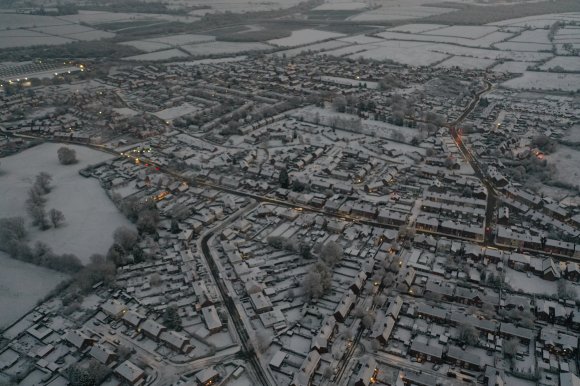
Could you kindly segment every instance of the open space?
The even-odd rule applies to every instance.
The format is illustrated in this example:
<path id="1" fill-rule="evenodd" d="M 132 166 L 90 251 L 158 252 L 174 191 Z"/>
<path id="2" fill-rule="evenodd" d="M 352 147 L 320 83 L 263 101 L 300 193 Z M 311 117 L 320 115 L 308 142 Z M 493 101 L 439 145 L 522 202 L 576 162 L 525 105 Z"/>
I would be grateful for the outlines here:
<path id="1" fill-rule="evenodd" d="M 0 251 L 0 264 L 2 268 L 0 271 L 0 311 L 0 330 L 5 328 L 28 312 L 36 303 L 36 302 L 44 297 L 62 281 L 66 279 L 67 275 L 54 271 L 22 262 L 11 258 L 4 253 Z"/>
<path id="2" fill-rule="evenodd" d="M 99 163 L 111 158 L 109 154 L 74 145 L 79 163 L 67 166 L 61 165 L 57 157 L 57 150 L 63 145 L 50 143 L 34 147 L 21 153 L 1 159 L 0 170 L 0 195 L 3 199 L 0 203 L 0 213 L 5 217 L 22 216 L 29 220 L 26 214 L 25 205 L 27 191 L 32 185 L 37 174 L 44 171 L 52 175 L 53 190 L 47 195 L 48 201 L 46 205 L 47 210 L 54 208 L 62 211 L 66 219 L 64 225 L 44 231 L 29 226 L 30 232 L 29 238 L 32 242 L 41 241 L 51 246 L 56 254 L 69 253 L 74 254 L 85 263 L 93 253 L 105 254 L 113 242 L 112 233 L 117 227 L 123 225 L 130 226 L 129 222 L 117 209 L 96 180 L 83 178 L 78 171 L 86 166 Z"/>

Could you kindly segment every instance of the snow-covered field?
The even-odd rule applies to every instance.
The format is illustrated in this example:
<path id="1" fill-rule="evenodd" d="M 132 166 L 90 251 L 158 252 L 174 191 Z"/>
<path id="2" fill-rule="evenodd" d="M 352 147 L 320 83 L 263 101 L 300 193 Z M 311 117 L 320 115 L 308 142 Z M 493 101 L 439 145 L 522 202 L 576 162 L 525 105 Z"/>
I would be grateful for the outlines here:
<path id="1" fill-rule="evenodd" d="M 348 11 L 361 10 L 367 8 L 368 4 L 364 2 L 349 1 L 339 0 L 332 0 L 334 1 L 327 2 L 313 9 L 316 11 Z"/>
<path id="2" fill-rule="evenodd" d="M 54 208 L 62 211 L 66 218 L 65 224 L 57 229 L 52 228 L 46 231 L 40 231 L 30 225 L 29 238 L 31 242 L 41 241 L 47 243 L 57 254 L 68 253 L 76 254 L 82 262 L 88 262 L 88 258 L 95 253 L 105 254 L 113 241 L 112 233 L 119 226 L 132 226 L 126 218 L 119 212 L 96 180 L 82 177 L 77 172 L 88 165 L 97 163 L 110 159 L 110 155 L 80 146 L 70 146 L 76 150 L 79 162 L 75 165 L 63 166 L 58 162 L 57 151 L 61 144 L 47 143 L 32 148 L 18 154 L 1 159 L 0 173 L 0 212 L 2 217 L 21 216 L 29 220 L 25 208 L 26 193 L 33 183 L 35 176 L 44 170 L 53 176 L 53 190 L 47 196 L 46 210 Z"/>
<path id="3" fill-rule="evenodd" d="M 206 43 L 185 45 L 180 47 L 194 56 L 219 55 L 228 54 L 236 54 L 244 52 L 261 51 L 272 49 L 272 47 L 263 43 L 229 42 L 218 41 L 216 42 L 210 42 Z"/>
<path id="4" fill-rule="evenodd" d="M 185 34 L 180 34 L 178 35 L 173 35 L 140 40 L 123 42 L 122 44 L 131 46 L 146 52 L 152 52 L 174 48 L 185 45 L 209 42 L 215 41 L 215 37 L 207 35 Z"/>
<path id="5" fill-rule="evenodd" d="M 78 40 L 97 40 L 103 38 L 110 38 L 116 35 L 112 33 L 98 30 L 54 17 L 6 13 L 0 13 L 0 48 L 23 47 L 41 45 L 56 45 L 63 44 Z"/>
<path id="6" fill-rule="evenodd" d="M 514 42 L 508 41 L 510 42 L 503 42 L 495 44 L 495 47 L 501 50 L 512 51 L 534 52 L 551 51 L 553 46 L 550 44 L 545 44 L 525 42 Z"/>
<path id="7" fill-rule="evenodd" d="M 443 67 L 445 68 L 458 67 L 462 69 L 485 69 L 491 67 L 495 62 L 494 60 L 477 58 L 465 57 L 458 56 L 454 56 L 440 63 L 435 67 Z"/>
<path id="8" fill-rule="evenodd" d="M 488 25 L 507 26 L 516 26 L 538 28 L 548 28 L 552 25 L 557 21 L 580 21 L 580 13 L 576 12 L 569 12 L 571 13 L 550 14 L 525 17 L 505 20 L 497 22 L 491 23 Z"/>
<path id="9" fill-rule="evenodd" d="M 357 87 L 362 84 L 369 89 L 378 89 L 378 83 L 373 81 L 368 81 L 353 79 L 339 77 L 327 76 L 321 76 L 321 81 L 331 83 L 342 85 L 346 85 L 354 87 Z"/>
<path id="10" fill-rule="evenodd" d="M 492 70 L 497 72 L 518 73 L 524 73 L 531 63 L 527 62 L 511 61 L 506 61 L 508 62 L 501 63 L 493 67 Z"/>
<path id="11" fill-rule="evenodd" d="M 483 37 L 489 34 L 497 31 L 497 28 L 492 26 L 449 26 L 447 27 L 433 30 L 425 31 L 424 34 L 429 35 L 445 36 L 458 37 L 469 39 L 478 39 Z"/>
<path id="12" fill-rule="evenodd" d="M 536 30 L 524 31 L 528 34 L 516 35 L 521 31 L 521 27 L 501 28 L 492 25 L 482 26 L 451 26 L 436 24 L 415 24 L 394 27 L 373 36 L 361 36 L 343 37 L 338 40 L 354 44 L 328 51 L 329 55 L 354 58 L 360 57 L 378 60 L 392 60 L 399 63 L 416 66 L 428 66 L 437 64 L 442 67 L 458 66 L 467 69 L 485 69 L 493 66 L 496 61 L 504 59 L 519 62 L 536 62 L 549 59 L 554 55 L 550 52 L 552 45 L 546 42 L 546 30 Z M 505 65 L 506 69 L 521 71 L 521 63 L 513 66 Z M 507 40 L 514 37 L 514 41 Z"/>
<path id="13" fill-rule="evenodd" d="M 262 11 L 275 10 L 292 7 L 302 2 L 302 0 L 222 0 L 218 1 L 214 0 L 195 0 L 195 5 L 206 5 L 211 7 L 213 12 L 225 12 L 227 11 L 235 13 L 244 13 L 250 11 Z M 184 4 L 183 0 L 170 0 L 169 3 L 173 2 L 177 4 Z M 200 10 L 203 12 L 207 12 L 207 10 Z"/>
<path id="14" fill-rule="evenodd" d="M 484 35 L 472 38 L 466 37 L 455 36 L 455 34 L 459 34 L 459 28 L 464 29 L 466 35 L 477 35 L 481 33 L 477 28 L 477 26 L 469 26 L 465 27 L 450 27 L 438 30 L 432 31 L 431 34 L 414 34 L 394 32 L 383 32 L 376 35 L 388 40 L 404 40 L 441 43 L 448 43 L 471 47 L 482 47 L 487 48 L 496 43 L 509 38 L 514 34 L 504 32 L 494 31 Z M 443 31 L 445 30 L 450 30 L 452 35 L 439 34 L 439 31 Z M 472 28 L 476 28 L 476 30 L 472 33 L 467 32 Z"/>
<path id="15" fill-rule="evenodd" d="M 123 60 L 134 61 L 161 61 L 176 58 L 180 58 L 187 57 L 187 54 L 178 49 L 170 49 L 168 50 L 158 51 L 145 54 L 138 55 L 122 58 Z"/>
<path id="16" fill-rule="evenodd" d="M 433 31 L 444 28 L 448 27 L 447 25 L 435 24 L 406 24 L 400 26 L 394 27 L 387 30 L 388 31 L 393 32 L 416 33 L 424 33 L 429 31 Z"/>
<path id="17" fill-rule="evenodd" d="M 4 30 L 20 28 L 30 28 L 46 26 L 65 25 L 70 23 L 65 20 L 50 16 L 44 16 L 9 13 L 0 13 L 0 29 Z"/>
<path id="18" fill-rule="evenodd" d="M 58 45 L 68 43 L 74 40 L 60 37 L 39 34 L 39 35 L 34 37 L 30 36 L 24 37 L 15 36 L 11 34 L 5 34 L 4 31 L 0 31 L 0 49 L 4 48 L 23 47 L 41 45 Z"/>
<path id="19" fill-rule="evenodd" d="M 524 31 L 519 35 L 509 40 L 515 42 L 539 43 L 540 44 L 552 44 L 548 38 L 548 30 L 544 29 L 537 29 L 531 30 Z"/>
<path id="20" fill-rule="evenodd" d="M 580 172 L 578 169 L 578 165 L 580 165 L 580 151 L 574 149 L 566 146 L 560 145 L 557 149 L 555 153 L 548 156 L 547 157 L 548 162 L 556 166 L 555 178 L 560 181 L 576 186 L 579 185 L 580 177 Z"/>
<path id="21" fill-rule="evenodd" d="M 580 90 L 580 74 L 567 74 L 555 73 L 533 72 L 525 71 L 523 76 L 503 82 L 502 86 L 509 88 L 515 89 L 530 90 L 534 89 L 539 90 L 550 90 L 573 91 Z"/>
<path id="22" fill-rule="evenodd" d="M 197 111 L 201 109 L 197 106 L 192 105 L 188 103 L 181 104 L 183 105 L 168 108 L 154 113 L 154 115 L 163 120 L 171 120 L 180 117 Z"/>
<path id="23" fill-rule="evenodd" d="M 348 20 L 355 21 L 375 22 L 382 21 L 403 20 L 418 19 L 434 15 L 438 15 L 454 11 L 454 8 L 446 8 L 423 6 L 419 4 L 415 5 L 406 5 L 404 2 L 402 5 L 396 6 L 391 5 L 385 6 L 362 13 L 349 18 Z"/>
<path id="24" fill-rule="evenodd" d="M 85 23 L 91 25 L 121 22 L 131 22 L 143 20 L 150 20 L 153 22 L 166 21 L 183 22 L 190 23 L 200 19 L 199 17 L 193 16 L 181 16 L 165 14 L 134 13 L 130 13 L 97 11 L 79 11 L 79 13 L 74 15 L 59 16 L 58 19 L 76 23 Z"/>
<path id="25" fill-rule="evenodd" d="M 580 58 L 576 57 L 567 57 L 559 56 L 555 57 L 541 66 L 540 68 L 546 70 L 553 69 L 557 67 L 561 67 L 565 71 L 571 71 L 576 72 L 580 71 Z"/>
<path id="26" fill-rule="evenodd" d="M 67 275 L 54 271 L 22 262 L 11 258 L 2 252 L 0 252 L 0 289 L 0 330 L 6 327 L 17 320 L 25 314 L 35 305 L 37 301 L 44 297 L 62 281 L 66 279 Z"/>
<path id="27" fill-rule="evenodd" d="M 366 51 L 350 55 L 351 58 L 357 58 L 361 57 L 369 59 L 382 60 L 392 60 L 399 63 L 415 66 L 427 66 L 446 59 L 450 55 L 430 51 L 427 46 L 432 46 L 431 44 L 420 42 L 390 41 L 386 41 L 378 45 L 369 45 Z"/>
<path id="28" fill-rule="evenodd" d="M 315 52 L 322 52 L 336 49 L 350 45 L 350 43 L 344 41 L 338 40 L 333 40 L 325 42 L 317 43 L 301 47 L 280 51 L 275 52 L 273 55 L 279 56 L 286 55 L 286 57 L 292 57 L 308 51 Z"/>
<path id="29" fill-rule="evenodd" d="M 292 47 L 309 44 L 329 39 L 339 38 L 340 37 L 345 36 L 344 34 L 325 31 L 316 30 L 312 29 L 303 29 L 301 30 L 293 31 L 289 37 L 278 39 L 268 41 L 268 43 L 278 46 L 287 47 Z"/>

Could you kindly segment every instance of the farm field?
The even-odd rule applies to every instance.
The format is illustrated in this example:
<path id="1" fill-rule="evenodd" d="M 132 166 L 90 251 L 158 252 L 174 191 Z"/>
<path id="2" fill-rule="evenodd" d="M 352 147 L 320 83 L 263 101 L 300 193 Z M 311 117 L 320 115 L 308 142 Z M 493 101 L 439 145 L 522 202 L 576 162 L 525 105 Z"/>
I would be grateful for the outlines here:
<path id="1" fill-rule="evenodd" d="M 74 254 L 85 264 L 93 253 L 105 254 L 113 241 L 112 233 L 119 226 L 133 226 L 117 209 L 96 180 L 83 177 L 77 172 L 86 166 L 104 161 L 111 158 L 109 154 L 78 146 L 70 146 L 77 151 L 78 164 L 65 166 L 60 164 L 57 157 L 57 151 L 62 145 L 48 142 L 12 156 L 1 159 L 0 194 L 3 199 L 0 203 L 0 211 L 3 217 L 21 216 L 30 222 L 25 209 L 26 193 L 33 183 L 36 175 L 44 170 L 53 176 L 53 189 L 47 196 L 46 210 L 54 208 L 62 211 L 66 219 L 61 227 L 41 231 L 29 225 L 29 238 L 31 242 L 41 241 L 49 245 L 56 254 L 69 253 Z"/>
<path id="2" fill-rule="evenodd" d="M 454 8 L 446 8 L 423 6 L 419 4 L 415 5 L 406 5 L 404 4 L 400 6 L 384 6 L 380 8 L 361 13 L 349 18 L 350 21 L 373 22 L 403 20 L 419 19 L 434 15 L 438 15 L 454 11 Z"/>
<path id="3" fill-rule="evenodd" d="M 314 11 L 345 11 L 362 10 L 368 7 L 368 4 L 364 2 L 348 1 L 336 0 L 338 1 L 333 1 L 327 2 L 315 8 L 314 7 Z"/>
<path id="4" fill-rule="evenodd" d="M 134 13 L 130 13 L 98 11 L 79 11 L 79 14 L 73 15 L 59 16 L 59 19 L 70 22 L 77 23 L 85 23 L 91 25 L 95 25 L 112 23 L 131 22 L 144 20 L 159 21 L 170 21 L 190 23 L 199 20 L 199 17 L 191 16 L 181 16 L 165 14 Z"/>
<path id="5" fill-rule="evenodd" d="M 522 76 L 502 83 L 502 86 L 513 89 L 530 90 L 534 89 L 539 90 L 550 90 L 573 91 L 580 90 L 580 74 L 567 74 L 555 73 L 533 72 L 525 71 Z"/>
<path id="6" fill-rule="evenodd" d="M 351 45 L 349 43 L 344 41 L 336 40 L 332 40 L 332 41 L 317 43 L 301 47 L 288 49 L 289 50 L 278 51 L 273 54 L 279 56 L 286 55 L 286 57 L 290 57 L 298 55 L 301 53 L 310 51 L 313 52 L 322 52 L 336 49 Z"/>
<path id="7" fill-rule="evenodd" d="M 207 35 L 183 34 L 178 35 L 173 35 L 148 39 L 128 41 L 120 43 L 122 44 L 131 46 L 145 52 L 152 52 L 170 49 L 184 45 L 191 44 L 215 41 L 215 37 Z"/>
<path id="8" fill-rule="evenodd" d="M 576 12 L 572 12 L 568 13 L 560 13 L 525 17 L 505 20 L 491 23 L 488 25 L 505 26 L 513 26 L 537 28 L 544 28 L 549 27 L 557 21 L 580 21 L 580 13 Z"/>
<path id="9" fill-rule="evenodd" d="M 127 57 L 123 58 L 123 60 L 134 61 L 160 61 L 172 59 L 183 58 L 188 57 L 188 55 L 182 51 L 178 49 L 171 49 L 167 50 L 159 51 Z"/>
<path id="10" fill-rule="evenodd" d="M 301 30 L 293 31 L 289 37 L 267 41 L 272 45 L 284 47 L 292 47 L 309 44 L 329 39 L 338 38 L 344 36 L 343 34 L 325 31 L 316 30 L 312 29 L 303 29 Z"/>
<path id="11" fill-rule="evenodd" d="M 115 36 L 115 34 L 80 25 L 76 23 L 49 16 L 26 15 L 22 14 L 4 13 L 0 13 L 0 48 L 24 47 L 42 45 L 58 45 L 76 41 L 98 40 L 104 38 L 110 38 Z"/>
<path id="12" fill-rule="evenodd" d="M 500 63 L 493 67 L 492 71 L 498 72 L 517 73 L 521 73 L 525 72 L 530 65 L 530 62 L 508 61 L 506 62 Z"/>
<path id="13" fill-rule="evenodd" d="M 495 64 L 495 60 L 468 57 L 454 56 L 436 65 L 436 67 L 441 67 L 446 68 L 457 67 L 468 70 L 471 69 L 485 69 L 490 67 Z"/>
<path id="14" fill-rule="evenodd" d="M 539 51 L 551 51 L 553 45 L 544 43 L 547 35 L 545 30 L 529 30 L 527 35 L 516 35 L 522 28 L 501 28 L 494 26 L 449 26 L 438 24 L 408 24 L 392 28 L 372 36 L 358 35 L 337 39 L 341 41 L 352 43 L 352 45 L 329 50 L 325 53 L 335 56 L 381 60 L 392 60 L 398 63 L 419 66 L 439 65 L 441 67 L 458 67 L 468 69 L 483 69 L 493 67 L 497 61 L 503 60 L 519 62 L 531 62 L 527 65 L 517 64 L 512 66 L 507 63 L 504 67 L 511 72 L 521 72 L 534 62 L 552 59 L 553 53 Z M 515 37 L 520 39 L 516 41 L 507 40 Z M 496 71 L 503 71 L 501 67 Z"/>
<path id="15" fill-rule="evenodd" d="M 67 275 L 54 271 L 19 261 L 11 258 L 4 253 L 0 251 L 0 264 L 2 268 L 0 271 L 0 310 L 0 330 L 13 323 L 29 311 L 37 302 L 45 296 L 61 282 L 67 278 Z"/>
<path id="16" fill-rule="evenodd" d="M 226 42 L 219 41 L 215 42 L 185 45 L 180 48 L 188 52 L 193 56 L 223 55 L 237 54 L 250 51 L 262 51 L 272 49 L 272 47 L 263 43 L 252 43 Z"/>
<path id="17" fill-rule="evenodd" d="M 576 186 L 578 186 L 580 179 L 580 173 L 578 170 L 578 166 L 580 163 L 580 151 L 574 149 L 568 146 L 560 145 L 555 152 L 547 157 L 549 163 L 556 165 L 556 172 L 554 178 L 560 181 Z"/>
<path id="18" fill-rule="evenodd" d="M 577 72 L 580 71 L 580 58 L 576 57 L 557 56 L 552 59 L 544 64 L 539 68 L 546 70 L 554 69 L 560 67 L 565 71 Z"/>

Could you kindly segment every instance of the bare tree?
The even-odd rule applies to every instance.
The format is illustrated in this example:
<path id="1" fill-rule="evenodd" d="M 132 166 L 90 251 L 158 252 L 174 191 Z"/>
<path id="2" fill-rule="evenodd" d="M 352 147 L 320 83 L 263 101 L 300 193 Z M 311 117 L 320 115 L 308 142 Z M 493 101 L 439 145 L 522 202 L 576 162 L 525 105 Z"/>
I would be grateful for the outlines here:
<path id="1" fill-rule="evenodd" d="M 382 285 L 386 287 L 389 287 L 393 285 L 395 280 L 394 276 L 391 272 L 387 272 L 389 273 L 386 273 L 382 280 Z"/>
<path id="2" fill-rule="evenodd" d="M 35 182 L 35 186 L 38 187 L 40 193 L 42 194 L 46 194 L 50 192 L 52 188 L 51 183 L 52 179 L 51 175 L 45 172 L 40 172 L 36 177 Z"/>
<path id="3" fill-rule="evenodd" d="M 65 221 L 65 217 L 63 213 L 59 210 L 57 210 L 53 208 L 49 210 L 48 214 L 50 221 L 55 228 L 59 227 Z"/>
<path id="4" fill-rule="evenodd" d="M 68 147 L 60 147 L 57 152 L 59 161 L 62 165 L 69 165 L 77 163 L 78 161 L 76 157 L 76 152 L 75 150 Z"/>
<path id="5" fill-rule="evenodd" d="M 321 250 L 320 255 L 321 260 L 328 264 L 329 266 L 333 266 L 343 258 L 344 253 L 341 245 L 333 241 L 329 241 L 323 246 Z"/>
<path id="6" fill-rule="evenodd" d="M 117 228 L 114 232 L 113 237 L 115 242 L 121 246 L 125 251 L 130 251 L 134 247 L 138 240 L 139 236 L 137 232 L 125 226 L 122 226 Z"/>
<path id="7" fill-rule="evenodd" d="M 27 208 L 29 213 L 33 220 L 33 224 L 43 230 L 49 229 L 49 223 L 46 212 L 43 205 L 34 205 Z"/>
<path id="8" fill-rule="evenodd" d="M 374 311 L 370 311 L 366 313 L 365 313 L 362 318 L 362 323 L 365 328 L 367 328 L 367 329 L 372 327 L 375 321 L 375 315 Z"/>
<path id="9" fill-rule="evenodd" d="M 0 244 L 5 245 L 10 242 L 15 241 L 20 241 L 26 239 L 27 233 L 24 223 L 24 219 L 21 217 L 13 217 L 11 218 L 4 218 L 0 219 Z"/>
<path id="10" fill-rule="evenodd" d="M 156 287 L 160 286 L 162 282 L 161 275 L 160 277 L 159 273 L 154 273 L 150 276 L 149 281 L 151 286 Z"/>
<path id="11" fill-rule="evenodd" d="M 272 336 L 271 334 L 268 330 L 262 329 L 256 333 L 256 349 L 261 353 L 265 352 L 268 348 L 272 342 Z"/>
<path id="12" fill-rule="evenodd" d="M 315 271 L 309 271 L 304 278 L 302 285 L 304 290 L 305 295 L 310 299 L 316 299 L 322 296 L 324 292 L 323 287 L 321 281 L 321 277 L 319 273 Z"/>
<path id="13" fill-rule="evenodd" d="M 479 336 L 479 335 L 476 329 L 472 325 L 466 324 L 461 324 L 459 327 L 459 336 L 461 340 L 470 345 L 474 345 L 478 342 Z"/>
<path id="14" fill-rule="evenodd" d="M 503 347 L 504 351 L 504 355 L 507 357 L 512 357 L 516 355 L 519 347 L 519 343 L 517 339 L 516 338 L 512 338 L 504 343 Z"/>

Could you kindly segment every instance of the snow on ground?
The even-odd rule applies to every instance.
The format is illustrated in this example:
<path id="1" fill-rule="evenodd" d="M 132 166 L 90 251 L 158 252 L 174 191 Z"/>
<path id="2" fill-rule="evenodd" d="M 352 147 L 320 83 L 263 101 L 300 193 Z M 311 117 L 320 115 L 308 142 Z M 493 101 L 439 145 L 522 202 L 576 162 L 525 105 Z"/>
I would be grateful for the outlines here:
<path id="1" fill-rule="evenodd" d="M 146 52 L 152 52 L 181 46 L 189 44 L 195 44 L 215 41 L 215 37 L 208 35 L 186 34 L 181 34 L 177 35 L 173 35 L 148 39 L 129 41 L 121 43 L 122 44 L 131 46 Z"/>
<path id="2" fill-rule="evenodd" d="M 434 30 L 425 31 L 424 34 L 430 35 L 445 36 L 458 37 L 470 39 L 478 39 L 483 37 L 493 32 L 497 31 L 497 27 L 491 26 L 450 26 L 448 27 L 442 28 Z"/>
<path id="3" fill-rule="evenodd" d="M 435 24 L 407 24 L 387 29 L 387 31 L 394 32 L 417 33 L 424 33 L 429 31 L 433 31 L 444 28 L 448 27 L 447 25 Z"/>
<path id="4" fill-rule="evenodd" d="M 514 270 L 507 267 L 506 272 L 505 283 L 510 285 L 515 290 L 521 290 L 528 294 L 552 295 L 557 294 L 557 281 L 547 281 L 534 275 L 528 278 L 527 273 Z"/>
<path id="5" fill-rule="evenodd" d="M 541 51 L 551 52 L 552 48 L 551 44 L 528 43 L 522 42 L 514 42 L 508 41 L 510 42 L 503 42 L 495 44 L 495 47 L 501 50 L 512 51 L 537 52 L 543 52 Z"/>
<path id="6" fill-rule="evenodd" d="M 576 12 L 569 13 L 551 14 L 533 16 L 511 19 L 501 21 L 488 24 L 490 25 L 507 26 L 528 26 L 534 28 L 542 28 L 549 27 L 557 21 L 580 21 L 580 13 Z"/>
<path id="7" fill-rule="evenodd" d="M 168 50 L 160 51 L 144 54 L 126 57 L 121 59 L 129 61 L 161 61 L 175 58 L 188 57 L 188 55 L 182 51 L 178 49 L 170 49 Z"/>
<path id="8" fill-rule="evenodd" d="M 507 51 L 488 49 L 465 47 L 449 44 L 433 44 L 426 47 L 430 50 L 436 52 L 441 52 L 453 55 L 477 57 L 487 59 L 505 59 L 517 61 L 523 61 L 534 62 L 544 60 L 553 56 L 551 53 L 535 52 L 527 52 Z"/>
<path id="9" fill-rule="evenodd" d="M 445 68 L 458 67 L 462 69 L 485 69 L 491 67 L 495 62 L 494 60 L 477 58 L 465 57 L 458 56 L 454 56 L 438 64 L 436 67 L 443 67 Z"/>
<path id="10" fill-rule="evenodd" d="M 315 11 L 350 11 L 366 9 L 368 6 L 368 4 L 364 2 L 358 2 L 339 0 L 334 0 L 321 5 L 313 9 Z"/>
<path id="11" fill-rule="evenodd" d="M 85 23 L 91 25 L 120 22 L 132 22 L 142 20 L 150 20 L 153 22 L 166 21 L 190 23 L 199 20 L 199 17 L 193 16 L 181 16 L 165 14 L 134 13 L 130 13 L 98 11 L 79 11 L 79 14 L 72 15 L 58 16 L 59 19 L 77 23 Z"/>
<path id="12" fill-rule="evenodd" d="M 22 262 L 11 258 L 2 252 L 0 253 L 0 290 L 0 329 L 2 329 L 13 323 L 29 311 L 35 305 L 37 301 L 44 297 L 62 281 L 66 279 L 67 275 L 54 271 Z"/>
<path id="13" fill-rule="evenodd" d="M 288 8 L 302 2 L 304 0 L 222 0 L 218 1 L 214 0 L 196 0 L 192 3 L 196 5 L 203 5 L 210 6 L 213 12 L 221 12 L 244 13 L 250 10 L 255 12 L 260 11 L 278 10 L 284 8 Z M 174 0 L 175 3 L 183 4 L 183 0 Z M 201 14 L 207 12 L 207 10 L 202 10 Z"/>
<path id="14" fill-rule="evenodd" d="M 116 35 L 112 33 L 98 30 L 56 18 L 47 16 L 41 16 L 18 14 L 10 14 L 0 13 L 0 48 L 20 47 L 42 45 L 56 45 L 63 44 L 78 40 L 95 40 L 103 38 L 110 38 Z"/>
<path id="15" fill-rule="evenodd" d="M 350 45 L 350 43 L 344 41 L 336 40 L 333 40 L 324 42 L 317 43 L 305 46 L 276 52 L 271 55 L 281 56 L 284 55 L 287 57 L 293 57 L 302 53 L 310 51 L 313 52 L 323 52 L 328 50 L 332 50 Z"/>
<path id="16" fill-rule="evenodd" d="M 194 61 L 184 62 L 178 62 L 179 65 L 189 66 L 193 66 L 211 64 L 223 63 L 232 62 L 243 61 L 247 59 L 247 56 L 243 55 L 239 55 L 241 56 L 229 57 L 225 58 L 205 59 L 198 60 Z"/>
<path id="17" fill-rule="evenodd" d="M 0 29 L 6 29 L 29 28 L 45 26 L 49 26 L 69 24 L 66 20 L 50 16 L 44 16 L 23 14 L 7 13 L 0 13 Z"/>
<path id="18" fill-rule="evenodd" d="M 415 5 L 406 5 L 403 1 L 403 4 L 398 6 L 390 5 L 371 10 L 349 18 L 346 20 L 353 21 L 382 21 L 403 20 L 418 19 L 434 15 L 438 15 L 454 11 L 454 8 L 444 8 L 423 6 L 419 4 Z"/>
<path id="19" fill-rule="evenodd" d="M 2 159 L 0 166 L 0 195 L 3 199 L 0 203 L 0 212 L 2 217 L 21 216 L 29 220 L 25 210 L 26 193 L 33 183 L 36 175 L 41 171 L 45 171 L 52 175 L 54 188 L 47 196 L 46 210 L 54 208 L 62 211 L 66 218 L 65 224 L 57 229 L 52 228 L 46 231 L 41 231 L 29 225 L 30 233 L 29 238 L 31 242 L 41 241 L 50 245 L 55 253 L 73 253 L 84 262 L 88 262 L 88 258 L 95 253 L 105 254 L 113 241 L 112 233 L 119 226 L 132 226 L 126 218 L 119 212 L 95 179 L 86 179 L 77 172 L 88 165 L 99 163 L 111 158 L 109 154 L 78 146 L 69 146 L 76 150 L 79 163 L 67 166 L 59 165 L 57 151 L 61 144 L 47 143 L 32 148 L 20 153 Z"/>
<path id="20" fill-rule="evenodd" d="M 159 111 L 153 114 L 154 115 L 163 120 L 171 120 L 180 117 L 197 111 L 201 109 L 197 106 L 192 105 L 188 103 L 185 103 L 181 105 L 169 108 Z"/>
<path id="21" fill-rule="evenodd" d="M 498 72 L 517 73 L 524 73 L 531 63 L 527 62 L 511 61 L 507 61 L 499 64 L 493 67 L 492 71 Z"/>
<path id="22" fill-rule="evenodd" d="M 580 165 L 580 151 L 576 150 L 573 148 L 562 145 L 559 145 L 555 153 L 546 156 L 548 163 L 556 165 L 556 172 L 554 177 L 558 180 L 573 185 L 578 185 L 580 180 L 580 172 L 578 169 L 578 165 Z"/>
<path id="23" fill-rule="evenodd" d="M 153 52 L 171 48 L 170 45 L 163 43 L 144 40 L 139 40 L 137 41 L 129 41 L 120 43 L 120 44 L 130 46 L 144 52 Z"/>
<path id="24" fill-rule="evenodd" d="M 476 38 L 442 35 L 436 33 L 442 30 L 437 30 L 430 34 L 414 34 L 394 32 L 388 32 L 388 31 L 377 34 L 380 37 L 387 40 L 405 40 L 426 42 L 447 43 L 471 47 L 489 47 L 493 44 L 508 39 L 514 35 L 510 33 L 493 31 L 480 37 Z M 466 35 L 470 36 L 469 30 L 474 27 L 468 26 L 470 27 L 464 27 Z M 475 30 L 475 32 L 470 35 L 477 35 L 479 31 Z M 450 28 L 458 28 L 460 27 L 450 27 L 443 30 L 448 30 Z M 454 29 L 452 33 L 459 33 Z"/>
<path id="25" fill-rule="evenodd" d="M 321 81 L 331 83 L 342 85 L 346 85 L 354 87 L 357 87 L 361 85 L 369 89 L 378 89 L 378 83 L 373 81 L 369 81 L 353 79 L 339 77 L 327 76 L 321 76 Z"/>
<path id="26" fill-rule="evenodd" d="M 323 31 L 311 29 L 303 29 L 301 30 L 293 31 L 289 37 L 271 40 L 267 42 L 277 46 L 288 47 L 292 47 L 309 44 L 329 39 L 339 38 L 345 36 L 344 34 L 326 31 Z"/>
<path id="27" fill-rule="evenodd" d="M 576 142 L 580 142 L 580 124 L 576 124 L 567 130 L 565 135 L 563 139 L 567 141 Z"/>
<path id="28" fill-rule="evenodd" d="M 548 30 L 544 29 L 537 29 L 533 30 L 528 30 L 523 32 L 519 35 L 509 40 L 515 42 L 525 42 L 532 43 L 547 44 L 551 44 L 551 43 L 548 37 Z"/>
<path id="29" fill-rule="evenodd" d="M 553 69 L 557 67 L 561 67 L 565 71 L 580 72 L 580 58 L 576 57 L 557 56 L 547 62 L 540 67 L 541 69 L 546 70 Z"/>
<path id="30" fill-rule="evenodd" d="M 174 46 L 179 46 L 187 44 L 194 44 L 214 41 L 217 39 L 213 36 L 208 35 L 190 34 L 181 34 L 177 35 L 173 35 L 148 39 L 145 41 L 150 41 L 163 43 L 168 44 Z"/>
<path id="31" fill-rule="evenodd" d="M 580 90 L 580 74 L 565 74 L 555 73 L 535 72 L 525 71 L 523 76 L 503 82 L 502 86 L 509 88 L 527 90 L 535 89 L 540 90 L 550 90 L 575 91 Z"/>
<path id="32" fill-rule="evenodd" d="M 432 43 L 418 42 L 386 41 L 379 46 L 374 44 L 369 50 L 353 54 L 348 56 L 355 59 L 361 57 L 369 59 L 382 60 L 392 60 L 399 63 L 415 66 L 427 66 L 441 61 L 447 59 L 449 55 L 429 51 L 427 46 L 432 46 Z"/>
<path id="33" fill-rule="evenodd" d="M 199 56 L 223 54 L 235 54 L 252 51 L 262 51 L 272 49 L 272 47 L 263 43 L 227 42 L 219 41 L 217 42 L 212 42 L 197 44 L 184 45 L 181 48 L 194 56 Z"/>
<path id="34" fill-rule="evenodd" d="M 358 44 L 362 44 L 379 43 L 383 41 L 383 39 L 376 38 L 371 36 L 361 35 L 355 35 L 353 36 L 349 36 L 338 39 L 339 41 L 343 41 L 349 43 Z"/>
<path id="35" fill-rule="evenodd" d="M 0 48 L 6 48 L 21 47 L 41 45 L 58 45 L 72 42 L 74 40 L 55 36 L 43 35 L 22 37 L 12 34 L 16 31 L 8 31 L 8 33 L 1 31 L 0 34 Z"/>

